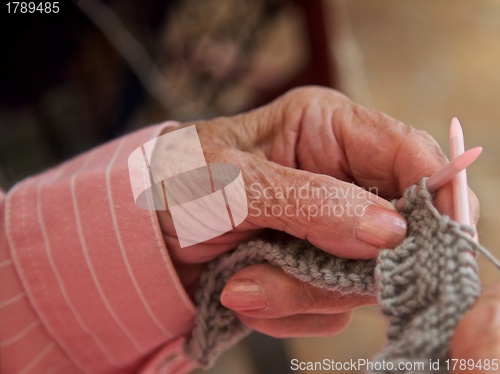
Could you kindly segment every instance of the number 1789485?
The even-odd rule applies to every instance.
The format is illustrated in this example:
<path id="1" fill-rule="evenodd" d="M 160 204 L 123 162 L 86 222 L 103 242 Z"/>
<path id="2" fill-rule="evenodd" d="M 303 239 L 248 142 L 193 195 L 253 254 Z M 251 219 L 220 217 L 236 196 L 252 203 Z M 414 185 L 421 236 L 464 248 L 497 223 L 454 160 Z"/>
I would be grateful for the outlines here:
<path id="1" fill-rule="evenodd" d="M 46 14 L 53 13 L 59 13 L 60 9 L 59 6 L 59 2 L 51 2 L 45 1 L 47 2 L 9 2 L 6 4 L 7 8 L 7 13 L 12 14 L 27 14 L 42 13 Z"/>

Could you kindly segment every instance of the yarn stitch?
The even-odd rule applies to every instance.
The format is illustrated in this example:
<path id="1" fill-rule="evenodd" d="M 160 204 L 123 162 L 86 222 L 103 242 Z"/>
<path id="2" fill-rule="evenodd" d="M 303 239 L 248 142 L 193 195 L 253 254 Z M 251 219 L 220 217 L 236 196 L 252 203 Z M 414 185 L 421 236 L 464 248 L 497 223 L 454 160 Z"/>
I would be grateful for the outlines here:
<path id="1" fill-rule="evenodd" d="M 248 334 L 250 330 L 241 323 L 234 312 L 222 306 L 219 300 L 222 291 L 229 278 L 243 267 L 266 262 L 279 267 L 291 276 L 317 287 L 348 294 L 376 295 L 383 313 L 388 320 L 387 345 L 375 361 L 385 364 L 382 369 L 373 373 L 447 373 L 445 362 L 449 357 L 449 344 L 458 321 L 474 303 L 480 292 L 480 285 L 474 256 L 479 246 L 471 237 L 472 228 L 458 224 L 446 216 L 442 216 L 433 205 L 432 196 L 426 189 L 425 178 L 418 184 L 410 187 L 405 193 L 406 202 L 400 212 L 408 221 L 408 233 L 404 241 L 394 250 L 382 250 L 376 260 L 354 260 L 339 258 L 318 249 L 309 243 L 279 234 L 242 244 L 234 251 L 211 262 L 202 276 L 199 289 L 195 297 L 197 308 L 194 328 L 185 345 L 186 354 L 201 367 L 210 367 L 222 352 Z M 390 369 L 407 362 L 423 364 L 422 370 L 405 371 Z M 429 362 L 440 362 L 439 370 L 429 368 Z"/>

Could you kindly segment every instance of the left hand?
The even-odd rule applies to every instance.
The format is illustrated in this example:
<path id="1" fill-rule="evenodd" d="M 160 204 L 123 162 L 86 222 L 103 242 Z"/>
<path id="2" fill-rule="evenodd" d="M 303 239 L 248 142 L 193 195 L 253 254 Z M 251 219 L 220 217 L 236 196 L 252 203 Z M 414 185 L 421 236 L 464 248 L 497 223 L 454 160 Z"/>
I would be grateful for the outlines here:
<path id="1" fill-rule="evenodd" d="M 196 126 L 207 162 L 237 163 L 241 170 L 245 183 L 250 211 L 245 221 L 233 230 L 206 242 L 180 249 L 168 211 L 158 212 L 165 240 L 183 283 L 193 293 L 197 286 L 197 277 L 207 262 L 232 249 L 267 228 L 284 231 L 296 237 L 307 240 L 322 250 L 344 258 L 375 258 L 381 248 L 393 248 L 404 239 L 406 232 L 405 221 L 387 200 L 400 196 L 407 187 L 432 174 L 448 162 L 446 157 L 434 139 L 424 132 L 418 131 L 379 112 L 358 105 L 337 91 L 318 87 L 306 87 L 293 90 L 266 106 L 237 116 L 187 124 Z M 235 274 L 224 290 L 220 301 L 227 307 L 237 311 L 240 319 L 250 327 L 274 336 L 332 335 L 347 325 L 352 308 L 376 302 L 373 297 L 345 296 L 307 286 L 270 265 L 263 264 L 245 268 Z M 298 206 L 319 207 L 323 202 L 334 207 L 358 207 L 357 214 L 317 215 L 313 217 L 299 216 L 252 214 L 252 207 L 264 213 L 267 206 L 292 207 L 294 212 Z M 324 198 L 310 195 L 304 198 L 293 196 L 277 196 L 272 192 L 289 188 L 310 190 L 324 188 L 338 193 L 338 197 Z M 444 213 L 452 212 L 451 188 L 440 189 L 435 200 L 437 206 Z M 476 223 L 478 210 L 477 200 L 472 200 L 472 220 Z M 379 196 L 368 192 L 362 188 L 377 188 Z M 271 196 L 264 194 L 267 188 Z"/>

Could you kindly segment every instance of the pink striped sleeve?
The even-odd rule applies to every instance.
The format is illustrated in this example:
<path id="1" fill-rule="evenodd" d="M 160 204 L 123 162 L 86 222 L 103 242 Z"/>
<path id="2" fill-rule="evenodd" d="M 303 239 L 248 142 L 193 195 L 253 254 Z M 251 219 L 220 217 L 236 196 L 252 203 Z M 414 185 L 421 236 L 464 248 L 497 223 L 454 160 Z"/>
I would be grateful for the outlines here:
<path id="1" fill-rule="evenodd" d="M 45 173 L 26 180 L 15 186 L 2 202 L 0 256 L 0 373 L 76 372 L 95 373 L 125 373 L 138 371 L 180 373 L 189 371 L 194 366 L 182 356 L 183 337 L 192 329 L 194 307 L 179 281 L 166 250 L 154 211 L 142 210 L 135 205 L 129 181 L 128 158 L 132 151 L 150 139 L 156 137 L 164 126 L 160 125 L 142 130 L 95 149 Z"/>

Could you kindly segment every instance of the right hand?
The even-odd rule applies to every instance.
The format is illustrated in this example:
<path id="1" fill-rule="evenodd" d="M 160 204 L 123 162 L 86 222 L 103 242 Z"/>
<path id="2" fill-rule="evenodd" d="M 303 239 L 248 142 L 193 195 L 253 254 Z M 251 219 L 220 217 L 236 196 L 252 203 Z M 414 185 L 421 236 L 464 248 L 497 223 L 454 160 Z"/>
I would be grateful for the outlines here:
<path id="1" fill-rule="evenodd" d="M 453 338 L 451 346 L 451 355 L 453 359 L 458 359 L 457 368 L 453 373 L 473 374 L 500 373 L 500 282 L 485 289 L 473 308 L 462 318 L 458 325 Z M 466 364 L 474 362 L 476 367 L 472 368 Z M 460 363 L 467 366 L 465 370 L 460 369 Z M 489 361 L 489 370 L 486 365 L 487 361 Z M 479 368 L 479 363 L 483 368 Z"/>

